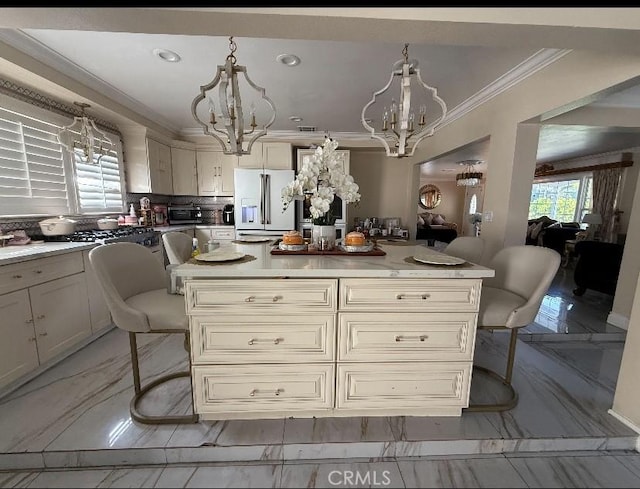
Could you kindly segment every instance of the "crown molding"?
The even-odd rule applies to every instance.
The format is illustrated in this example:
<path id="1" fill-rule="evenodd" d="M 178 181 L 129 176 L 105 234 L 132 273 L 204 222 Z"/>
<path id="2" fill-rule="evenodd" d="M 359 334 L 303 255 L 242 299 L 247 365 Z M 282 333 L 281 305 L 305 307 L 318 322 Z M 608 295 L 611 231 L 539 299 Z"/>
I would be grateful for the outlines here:
<path id="1" fill-rule="evenodd" d="M 474 109 L 487 102 L 542 69 L 573 51 L 568 49 L 556 49 L 546 48 L 538 51 L 531 56 L 461 103 L 449 112 L 439 127 L 443 127 L 461 118 Z"/>
<path id="2" fill-rule="evenodd" d="M 72 61 L 20 30 L 0 29 L 0 40 L 29 56 L 74 79 L 92 89 L 100 92 L 112 100 L 155 122 L 170 131 L 177 133 L 180 129 L 171 122 L 142 103 L 76 64 Z"/>

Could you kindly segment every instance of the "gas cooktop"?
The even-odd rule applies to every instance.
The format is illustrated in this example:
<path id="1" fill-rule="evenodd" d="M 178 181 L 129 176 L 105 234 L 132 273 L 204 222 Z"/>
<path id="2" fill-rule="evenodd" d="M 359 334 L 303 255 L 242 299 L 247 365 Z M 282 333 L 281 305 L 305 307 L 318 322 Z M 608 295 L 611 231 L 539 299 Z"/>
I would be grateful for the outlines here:
<path id="1" fill-rule="evenodd" d="M 48 242 L 96 242 L 102 244 L 123 241 L 138 242 L 140 243 L 153 238 L 155 233 L 152 228 L 138 227 L 122 227 L 112 230 L 89 230 L 77 231 L 69 235 L 47 236 L 42 236 L 41 239 Z M 32 236 L 33 240 L 41 237 Z"/>

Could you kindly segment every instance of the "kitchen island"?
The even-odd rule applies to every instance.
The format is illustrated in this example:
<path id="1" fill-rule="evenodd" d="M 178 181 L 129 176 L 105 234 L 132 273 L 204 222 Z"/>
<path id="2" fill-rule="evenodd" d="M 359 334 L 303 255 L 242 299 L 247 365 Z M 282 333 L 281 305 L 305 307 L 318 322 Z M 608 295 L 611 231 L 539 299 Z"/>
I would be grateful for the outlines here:
<path id="1" fill-rule="evenodd" d="M 438 253 L 422 245 L 381 244 L 387 256 L 270 255 L 271 243 L 249 244 L 230 244 L 221 249 L 250 254 L 255 260 L 209 264 L 184 264 L 171 269 L 172 278 L 183 285 L 191 337 L 192 379 L 195 411 L 203 419 L 212 419 L 347 416 L 458 416 L 468 404 L 478 309 L 483 278 L 494 276 L 494 270 L 468 263 L 454 266 L 421 264 L 411 258 Z"/>

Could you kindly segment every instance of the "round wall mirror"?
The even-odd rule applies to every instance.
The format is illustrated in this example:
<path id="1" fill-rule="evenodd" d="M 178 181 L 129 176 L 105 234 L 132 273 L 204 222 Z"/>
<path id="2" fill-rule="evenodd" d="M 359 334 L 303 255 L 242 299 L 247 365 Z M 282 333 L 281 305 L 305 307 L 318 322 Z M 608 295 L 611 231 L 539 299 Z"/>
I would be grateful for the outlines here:
<path id="1" fill-rule="evenodd" d="M 428 210 L 433 209 L 438 206 L 441 202 L 442 196 L 439 188 L 432 184 L 426 184 L 420 188 L 419 193 L 419 203 L 420 207 Z"/>

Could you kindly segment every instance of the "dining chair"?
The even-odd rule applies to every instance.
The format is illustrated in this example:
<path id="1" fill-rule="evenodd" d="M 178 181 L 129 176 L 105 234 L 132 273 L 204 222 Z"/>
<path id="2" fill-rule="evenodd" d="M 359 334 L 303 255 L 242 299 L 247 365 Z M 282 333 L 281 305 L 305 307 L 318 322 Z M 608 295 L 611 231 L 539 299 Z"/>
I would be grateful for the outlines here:
<path id="1" fill-rule="evenodd" d="M 549 248 L 529 245 L 505 247 L 498 252 L 487 266 L 495 270 L 495 277 L 484 279 L 482 284 L 477 330 L 510 330 L 510 337 L 506 369 L 504 377 L 494 371 L 484 367 L 474 365 L 474 369 L 484 372 L 504 385 L 509 392 L 508 400 L 500 403 L 478 404 L 470 404 L 466 410 L 488 412 L 509 410 L 517 405 L 518 395 L 512 385 L 512 381 L 518 329 L 528 325 L 534 321 L 544 297 L 560 265 L 561 257 L 559 253 Z"/>
<path id="2" fill-rule="evenodd" d="M 458 257 L 472 263 L 478 264 L 481 260 L 484 250 L 484 240 L 479 237 L 457 237 L 449 243 L 443 251 L 447 255 Z"/>
<path id="3" fill-rule="evenodd" d="M 130 403 L 130 413 L 133 420 L 146 424 L 177 424 L 194 423 L 198 421 L 198 417 L 193 411 L 186 415 L 149 415 L 141 413 L 138 406 L 145 395 L 155 387 L 173 379 L 184 377 L 191 379 L 191 363 L 189 354 L 189 369 L 160 376 L 143 387 L 141 383 L 137 344 L 137 335 L 147 333 L 177 334 L 184 335 L 185 349 L 190 350 L 188 322 L 183 296 L 168 294 L 166 286 L 166 277 L 164 268 L 148 249 L 135 243 L 119 242 L 94 247 L 89 253 L 89 259 L 99 280 L 103 294 L 116 326 L 128 332 L 135 394 Z"/>

